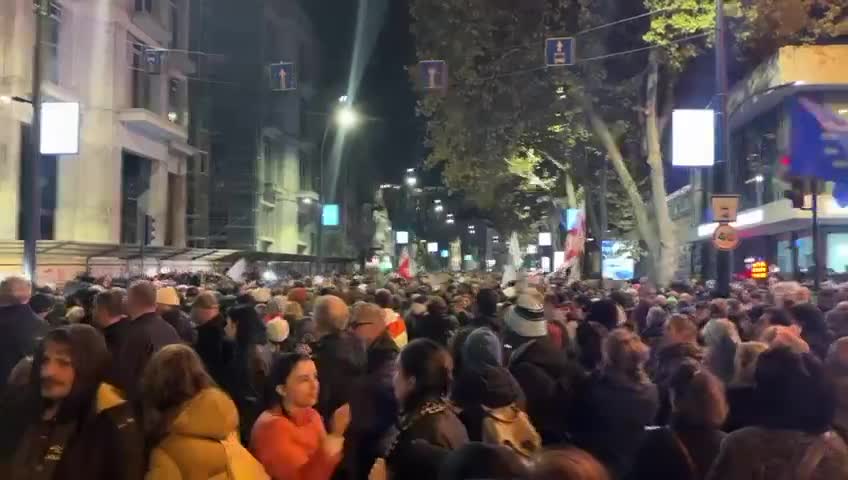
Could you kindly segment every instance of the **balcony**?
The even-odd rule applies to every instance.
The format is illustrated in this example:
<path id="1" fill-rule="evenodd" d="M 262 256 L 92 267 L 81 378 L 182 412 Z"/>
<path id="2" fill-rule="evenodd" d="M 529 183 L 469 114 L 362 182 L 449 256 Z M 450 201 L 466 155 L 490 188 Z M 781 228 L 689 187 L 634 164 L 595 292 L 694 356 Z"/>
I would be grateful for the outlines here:
<path id="1" fill-rule="evenodd" d="M 132 22 L 136 26 L 160 45 L 167 45 L 170 39 L 170 33 L 165 27 L 162 21 L 154 12 L 150 12 L 142 8 L 134 10 L 132 14 Z"/>
<path id="2" fill-rule="evenodd" d="M 188 135 L 187 129 L 184 127 L 171 122 L 157 114 L 149 110 L 140 108 L 123 109 L 119 114 L 119 119 L 127 128 L 135 131 L 145 136 L 175 143 L 186 142 Z"/>

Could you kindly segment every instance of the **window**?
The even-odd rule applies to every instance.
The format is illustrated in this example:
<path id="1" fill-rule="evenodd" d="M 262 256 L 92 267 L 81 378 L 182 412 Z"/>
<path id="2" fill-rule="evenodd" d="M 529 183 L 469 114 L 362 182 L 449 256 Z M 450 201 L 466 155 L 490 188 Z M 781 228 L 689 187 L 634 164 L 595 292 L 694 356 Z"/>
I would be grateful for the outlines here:
<path id="1" fill-rule="evenodd" d="M 59 83 L 59 48 L 62 20 L 62 7 L 58 3 L 50 1 L 48 8 L 48 22 L 47 29 L 43 43 L 45 59 L 44 66 L 46 79 L 51 82 L 55 83 Z"/>
<path id="2" fill-rule="evenodd" d="M 135 37 L 130 35 L 131 60 L 131 77 L 132 107 L 152 110 L 151 105 L 151 79 L 147 69 L 145 54 L 147 46 Z"/>
<path id="3" fill-rule="evenodd" d="M 170 18 L 171 40 L 171 48 L 177 48 L 181 45 L 180 43 L 181 29 L 178 0 L 170 0 Z"/>
<path id="4" fill-rule="evenodd" d="M 135 11 L 142 12 L 153 13 L 155 5 L 155 0 L 135 0 Z"/>
<path id="5" fill-rule="evenodd" d="M 140 222 L 144 212 L 141 204 L 142 197 L 149 191 L 152 166 L 150 160 L 124 151 L 122 155 L 121 176 L 122 201 L 121 216 L 121 243 L 126 244 L 138 243 L 141 238 Z"/>
<path id="6" fill-rule="evenodd" d="M 185 92 L 185 81 L 181 79 L 173 77 L 169 79 L 168 106 L 168 120 L 172 122 L 183 126 L 187 125 L 186 97 Z"/>

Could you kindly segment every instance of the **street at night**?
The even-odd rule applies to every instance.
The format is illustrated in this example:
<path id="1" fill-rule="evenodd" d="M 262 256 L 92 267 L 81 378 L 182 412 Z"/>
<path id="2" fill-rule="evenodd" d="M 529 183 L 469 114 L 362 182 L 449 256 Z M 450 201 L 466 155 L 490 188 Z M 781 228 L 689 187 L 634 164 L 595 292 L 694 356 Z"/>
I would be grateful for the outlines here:
<path id="1" fill-rule="evenodd" d="M 5 0 L 0 3 L 0 183 L 0 366 L 0 480 L 848 480 L 848 3 L 837 0 Z"/>

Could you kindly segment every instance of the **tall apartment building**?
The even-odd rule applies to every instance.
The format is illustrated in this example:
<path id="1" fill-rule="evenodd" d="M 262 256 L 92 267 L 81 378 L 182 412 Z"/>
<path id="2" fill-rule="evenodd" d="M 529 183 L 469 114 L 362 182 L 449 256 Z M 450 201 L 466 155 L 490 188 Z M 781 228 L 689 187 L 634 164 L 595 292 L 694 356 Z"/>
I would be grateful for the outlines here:
<path id="1" fill-rule="evenodd" d="M 156 221 L 157 234 L 153 246 L 185 246 L 186 182 L 187 165 L 198 151 L 188 143 L 188 78 L 194 74 L 195 65 L 188 53 L 190 0 L 49 0 L 49 25 L 45 33 L 44 100 L 79 102 L 81 111 L 80 151 L 78 155 L 44 156 L 41 181 L 42 209 L 42 239 L 107 244 L 134 244 L 140 240 L 139 215 L 150 214 Z M 0 3 L 0 99 L 0 153 L 0 201 L 8 215 L 0 216 L 0 241 L 19 239 L 20 167 L 29 157 L 29 135 L 32 110 L 30 103 L 11 101 L 11 97 L 30 98 L 35 24 L 33 0 L 5 0 Z M 145 54 L 150 49 L 166 50 L 159 71 L 147 69 Z"/>
<path id="2" fill-rule="evenodd" d="M 191 99 L 191 108 L 197 122 L 192 127 L 192 134 L 203 152 L 197 165 L 189 169 L 190 196 L 189 201 L 189 245 L 280 253 L 314 254 L 318 219 L 316 177 L 312 164 L 317 165 L 322 131 L 328 120 L 321 107 L 309 108 L 315 96 L 318 73 L 318 46 L 309 20 L 294 0 L 269 1 L 265 0 L 208 0 L 193 13 L 192 48 L 206 53 L 198 61 L 198 81 Z M 292 62 L 297 78 L 297 89 L 277 92 L 272 86 L 270 65 L 281 62 Z"/>

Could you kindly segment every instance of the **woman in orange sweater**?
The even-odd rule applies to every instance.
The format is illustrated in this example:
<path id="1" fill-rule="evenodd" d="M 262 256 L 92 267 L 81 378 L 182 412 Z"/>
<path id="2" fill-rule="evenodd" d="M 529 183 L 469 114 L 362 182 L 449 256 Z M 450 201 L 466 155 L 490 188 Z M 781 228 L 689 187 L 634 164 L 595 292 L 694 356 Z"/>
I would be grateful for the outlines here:
<path id="1" fill-rule="evenodd" d="M 341 458 L 345 432 L 350 422 L 350 410 L 348 405 L 341 406 L 333 415 L 329 435 L 325 430 L 321 417 L 313 407 L 318 400 L 319 384 L 315 363 L 305 354 L 291 353 L 280 356 L 273 366 L 269 384 L 275 385 L 271 394 L 270 408 L 261 414 L 253 427 L 250 444 L 251 450 L 264 467 L 273 480 L 329 480 Z"/>

